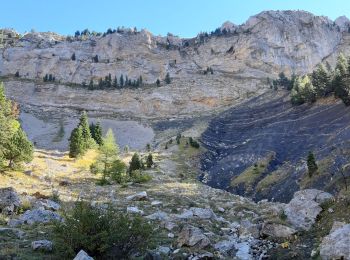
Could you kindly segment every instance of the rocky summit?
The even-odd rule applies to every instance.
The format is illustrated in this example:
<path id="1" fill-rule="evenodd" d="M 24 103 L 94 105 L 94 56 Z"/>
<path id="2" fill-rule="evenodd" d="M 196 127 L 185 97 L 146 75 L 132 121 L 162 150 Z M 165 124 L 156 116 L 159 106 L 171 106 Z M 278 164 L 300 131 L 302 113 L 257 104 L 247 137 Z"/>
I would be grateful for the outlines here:
<path id="1" fill-rule="evenodd" d="M 157 36 L 148 31 L 120 27 L 102 32 L 77 31 L 74 36 L 32 31 L 22 35 L 12 29 L 0 29 L 0 121 L 0 259 L 214 259 L 349 259 L 350 223 L 350 142 L 349 85 L 350 79 L 350 21 L 344 15 L 333 21 L 324 16 L 317 16 L 305 11 L 265 11 L 251 17 L 240 26 L 228 21 L 210 33 L 202 32 L 193 38 L 181 38 L 170 33 L 165 36 Z"/>

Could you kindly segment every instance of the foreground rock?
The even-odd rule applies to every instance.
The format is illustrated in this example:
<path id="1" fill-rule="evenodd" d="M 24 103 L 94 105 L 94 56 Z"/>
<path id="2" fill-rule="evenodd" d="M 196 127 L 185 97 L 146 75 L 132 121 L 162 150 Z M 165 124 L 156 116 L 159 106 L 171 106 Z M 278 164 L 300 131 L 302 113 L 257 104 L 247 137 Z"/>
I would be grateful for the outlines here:
<path id="1" fill-rule="evenodd" d="M 88 255 L 84 250 L 80 250 L 78 254 L 77 254 L 73 260 L 93 260 L 93 258 Z"/>
<path id="2" fill-rule="evenodd" d="M 262 227 L 261 234 L 264 236 L 266 236 L 274 238 L 287 238 L 296 233 L 298 231 L 294 229 L 284 225 L 273 223 L 265 223 Z"/>
<path id="3" fill-rule="evenodd" d="M 136 201 L 147 200 L 148 198 L 147 193 L 148 192 L 144 191 L 133 195 L 131 195 L 127 197 L 126 196 L 126 200 L 131 201 Z"/>
<path id="4" fill-rule="evenodd" d="M 204 235 L 200 228 L 188 225 L 183 228 L 179 234 L 177 241 L 179 247 L 185 246 L 194 247 L 198 249 L 202 249 L 210 245 L 210 241 L 206 235 Z"/>
<path id="5" fill-rule="evenodd" d="M 322 210 L 321 204 L 333 199 L 333 196 L 329 193 L 314 189 L 305 189 L 307 190 L 302 190 L 295 193 L 293 198 L 286 206 L 284 212 L 286 215 L 289 222 L 298 230 L 309 230 L 315 222 L 316 218 Z"/>
<path id="6" fill-rule="evenodd" d="M 53 243 L 51 241 L 47 240 L 40 240 L 36 241 L 33 241 L 31 245 L 31 246 L 34 251 L 38 250 L 42 251 L 51 252 L 53 248 Z"/>
<path id="7" fill-rule="evenodd" d="M 341 259 L 350 260 L 350 224 L 341 223 L 340 225 L 338 221 L 333 227 L 329 235 L 323 238 L 322 242 L 320 246 L 320 255 L 323 260 L 337 259 Z"/>
<path id="8" fill-rule="evenodd" d="M 31 225 L 35 223 L 46 223 L 57 220 L 61 220 L 61 216 L 56 213 L 48 210 L 40 209 L 35 209 L 33 210 L 29 210 L 27 211 L 17 219 L 13 219 L 8 222 L 9 226 L 16 226 L 24 224 L 28 224 Z"/>
<path id="9" fill-rule="evenodd" d="M 12 187 L 7 187 L 9 188 L 1 188 L 0 191 L 0 212 L 3 213 L 8 214 L 12 214 L 20 205 L 20 199 L 17 193 Z"/>

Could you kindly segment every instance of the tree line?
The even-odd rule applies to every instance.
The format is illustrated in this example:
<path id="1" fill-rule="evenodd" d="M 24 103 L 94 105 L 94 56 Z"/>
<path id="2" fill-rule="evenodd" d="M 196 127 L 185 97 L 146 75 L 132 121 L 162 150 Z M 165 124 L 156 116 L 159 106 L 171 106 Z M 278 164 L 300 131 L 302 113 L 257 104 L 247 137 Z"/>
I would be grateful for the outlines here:
<path id="1" fill-rule="evenodd" d="M 350 105 L 350 59 L 348 59 L 342 54 L 340 54 L 337 59 L 335 68 L 333 70 L 327 63 L 327 66 L 321 63 L 317 67 L 312 73 L 302 76 L 293 75 L 290 79 L 280 72 L 279 79 L 272 81 L 271 88 L 277 89 L 279 87 L 283 87 L 290 91 L 292 105 L 299 105 L 305 103 L 314 103 L 317 99 L 333 95 L 338 98 L 342 99 L 345 105 Z"/>

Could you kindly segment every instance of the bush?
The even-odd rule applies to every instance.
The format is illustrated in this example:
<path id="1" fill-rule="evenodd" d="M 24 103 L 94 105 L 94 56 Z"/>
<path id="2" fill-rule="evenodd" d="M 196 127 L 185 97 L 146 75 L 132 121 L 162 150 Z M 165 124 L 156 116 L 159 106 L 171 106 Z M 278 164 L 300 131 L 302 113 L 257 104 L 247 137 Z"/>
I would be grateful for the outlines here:
<path id="1" fill-rule="evenodd" d="M 127 167 L 125 163 L 122 161 L 118 159 L 114 161 L 113 161 L 110 172 L 111 179 L 115 181 L 120 184 L 125 182 L 128 180 L 128 176 L 126 174 Z"/>
<path id="2" fill-rule="evenodd" d="M 149 174 L 143 173 L 140 171 L 135 171 L 134 173 L 133 171 L 132 180 L 136 183 L 144 183 L 148 182 L 153 179 L 152 178 Z"/>
<path id="3" fill-rule="evenodd" d="M 143 220 L 140 216 L 132 217 L 122 213 L 118 213 L 111 209 L 103 210 L 92 206 L 86 202 L 77 202 L 72 210 L 64 212 L 65 222 L 56 222 L 54 228 L 54 238 L 58 254 L 65 259 L 69 258 L 72 259 L 81 249 L 85 251 L 90 255 L 96 259 L 127 259 L 132 252 L 145 250 L 152 236 L 153 231 L 150 225 Z"/>

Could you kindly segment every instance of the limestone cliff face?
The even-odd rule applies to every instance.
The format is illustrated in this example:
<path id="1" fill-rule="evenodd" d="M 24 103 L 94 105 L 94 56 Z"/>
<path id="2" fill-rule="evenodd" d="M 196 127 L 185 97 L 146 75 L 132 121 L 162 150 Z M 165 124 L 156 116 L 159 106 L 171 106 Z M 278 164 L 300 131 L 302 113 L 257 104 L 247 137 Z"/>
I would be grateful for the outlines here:
<path id="1" fill-rule="evenodd" d="M 193 39 L 182 39 L 169 35 L 165 37 L 155 36 L 145 30 L 139 32 L 127 31 L 110 34 L 104 37 L 91 36 L 85 39 L 71 39 L 52 33 L 29 33 L 0 51 L 0 76 L 14 74 L 18 71 L 21 76 L 29 79 L 41 78 L 46 74 L 52 74 L 62 82 L 70 82 L 81 83 L 92 79 L 96 80 L 109 74 L 118 76 L 127 74 L 131 79 L 142 75 L 145 81 L 153 82 L 158 78 L 162 79 L 168 71 L 172 77 L 192 78 L 210 65 L 217 74 L 228 74 L 232 76 L 262 78 L 275 75 L 280 71 L 302 73 L 309 72 L 317 64 L 337 51 L 348 33 L 349 24 L 347 19 L 343 17 L 334 22 L 325 17 L 315 16 L 309 13 L 301 11 L 266 11 L 250 18 L 245 24 L 237 26 L 229 22 L 223 23 L 220 36 L 197 37 Z M 94 55 L 98 56 L 98 62 L 93 61 Z M 76 60 L 71 59 L 74 52 Z"/>

